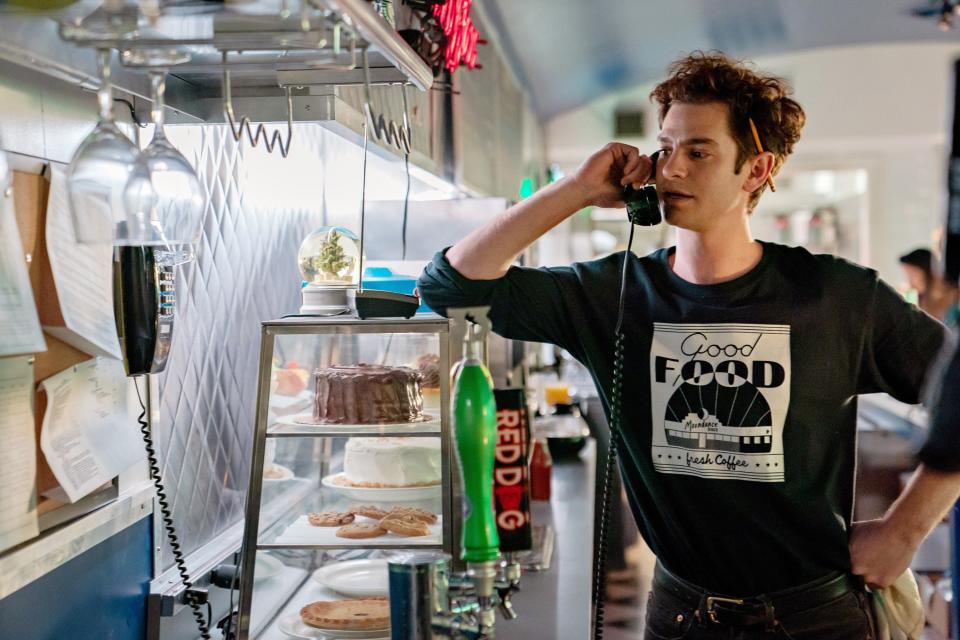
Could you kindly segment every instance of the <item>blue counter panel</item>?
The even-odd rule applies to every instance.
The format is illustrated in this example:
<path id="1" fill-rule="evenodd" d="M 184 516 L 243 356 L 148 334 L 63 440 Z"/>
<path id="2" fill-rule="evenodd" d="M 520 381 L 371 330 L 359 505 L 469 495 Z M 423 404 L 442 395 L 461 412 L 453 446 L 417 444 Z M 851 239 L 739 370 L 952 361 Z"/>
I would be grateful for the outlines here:
<path id="1" fill-rule="evenodd" d="M 151 519 L 145 518 L 0 601 L 0 640 L 143 640 L 146 630 L 146 602 L 151 574 Z"/>

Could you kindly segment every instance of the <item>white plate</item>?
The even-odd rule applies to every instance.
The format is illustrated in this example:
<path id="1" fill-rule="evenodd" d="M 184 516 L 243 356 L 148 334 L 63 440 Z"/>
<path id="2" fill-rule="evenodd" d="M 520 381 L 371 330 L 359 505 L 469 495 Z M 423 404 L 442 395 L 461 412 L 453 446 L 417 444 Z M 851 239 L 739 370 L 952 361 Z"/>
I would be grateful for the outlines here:
<path id="1" fill-rule="evenodd" d="M 264 470 L 263 482 L 276 482 L 285 481 L 293 478 L 294 474 L 292 470 L 282 465 L 273 463 L 269 466 L 281 472 L 281 477 L 267 477 L 265 474 L 267 469 Z"/>
<path id="2" fill-rule="evenodd" d="M 254 574 L 254 582 L 257 583 L 275 576 L 281 572 L 284 566 L 280 560 L 264 553 L 258 553 L 256 556 Z"/>
<path id="3" fill-rule="evenodd" d="M 278 621 L 278 628 L 284 633 L 292 637 L 305 640 L 322 639 L 366 639 L 389 640 L 389 629 L 373 630 L 334 630 L 312 627 L 303 623 L 298 612 L 281 617 Z"/>
<path id="4" fill-rule="evenodd" d="M 298 428 L 307 428 L 314 427 L 325 430 L 341 430 L 355 434 L 369 434 L 374 435 L 386 433 L 401 433 L 405 431 L 433 431 L 440 432 L 441 424 L 438 416 L 431 414 L 424 414 L 421 420 L 413 422 L 383 423 L 375 424 L 362 424 L 358 425 L 333 423 L 319 423 L 313 422 L 312 414 L 277 416 L 275 425 Z"/>
<path id="5" fill-rule="evenodd" d="M 442 484 L 424 486 L 402 487 L 360 487 L 337 484 L 336 479 L 343 476 L 343 472 L 322 477 L 322 485 L 338 492 L 354 500 L 380 502 L 401 502 L 437 499 L 441 497 Z"/>
<path id="6" fill-rule="evenodd" d="M 330 589 L 348 597 L 361 598 L 385 596 L 389 595 L 388 561 L 384 559 L 362 559 L 333 563 L 320 568 L 313 575 L 313 579 Z"/>
<path id="7" fill-rule="evenodd" d="M 424 536 L 403 536 L 390 532 L 374 538 L 365 538 L 357 539 L 337 537 L 335 534 L 339 527 L 321 527 L 310 525 L 308 517 L 305 513 L 299 517 L 286 528 L 277 538 L 274 542 L 279 545 L 310 545 L 340 547 L 359 546 L 363 547 L 372 546 L 385 546 L 407 548 L 428 545 L 440 545 L 442 541 L 442 519 L 438 518 L 438 523 L 428 526 L 430 533 Z M 358 518 L 358 522 L 369 522 L 369 520 Z"/>

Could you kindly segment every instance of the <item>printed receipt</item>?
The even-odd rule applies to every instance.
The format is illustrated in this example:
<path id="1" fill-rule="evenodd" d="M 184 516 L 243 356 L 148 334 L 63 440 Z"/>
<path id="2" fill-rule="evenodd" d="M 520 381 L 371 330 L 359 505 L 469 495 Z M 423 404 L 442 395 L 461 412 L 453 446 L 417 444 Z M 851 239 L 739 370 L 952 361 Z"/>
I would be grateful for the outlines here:
<path id="1" fill-rule="evenodd" d="M 0 356 L 38 352 L 46 349 L 31 289 L 20 238 L 12 205 L 13 199 L 0 194 L 0 327 L 4 327 L 0 334 Z"/>
<path id="2" fill-rule="evenodd" d="M 128 382 L 121 361 L 105 358 L 97 358 L 77 365 L 45 380 L 41 384 L 47 394 L 48 402 L 41 430 L 41 448 L 52 471 L 71 502 L 75 502 L 145 457 L 140 441 L 136 421 L 128 410 L 127 401 Z"/>
<path id="3" fill-rule="evenodd" d="M 34 420 L 32 399 L 33 379 L 33 356 L 0 357 L 0 527 L 0 553 L 39 534 L 36 506 L 36 448 L 33 431 Z"/>
<path id="4" fill-rule="evenodd" d="M 43 330 L 87 353 L 121 358 L 121 354 L 114 321 L 112 283 L 112 245 L 82 244 L 77 243 L 68 203 L 64 170 L 52 167 L 45 234 L 47 249 L 65 327 L 45 326 Z"/>

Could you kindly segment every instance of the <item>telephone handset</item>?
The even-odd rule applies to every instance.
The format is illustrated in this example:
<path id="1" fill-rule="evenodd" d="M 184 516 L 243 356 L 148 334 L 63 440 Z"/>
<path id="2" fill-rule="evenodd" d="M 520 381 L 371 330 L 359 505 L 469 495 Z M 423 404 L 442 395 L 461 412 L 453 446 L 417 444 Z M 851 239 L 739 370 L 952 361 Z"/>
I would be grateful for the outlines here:
<path id="1" fill-rule="evenodd" d="M 653 226 L 660 223 L 662 219 L 658 195 L 655 187 L 652 183 L 643 186 L 638 190 L 629 185 L 624 188 L 623 195 L 628 217 L 631 223 L 643 226 Z M 651 178 L 655 179 L 657 172 L 657 164 L 660 150 L 650 155 L 652 165 Z"/>
<path id="2" fill-rule="evenodd" d="M 631 224 L 622 266 L 617 317 L 614 332 L 614 350 L 610 399 L 609 442 L 603 474 L 599 524 L 594 562 L 594 580 L 592 588 L 592 601 L 594 606 L 593 623 L 593 640 L 603 640 L 607 567 L 606 562 L 610 513 L 612 506 L 612 481 L 618 453 L 618 443 L 621 437 L 622 395 L 623 372 L 625 360 L 625 339 L 622 330 L 629 260 L 625 258 L 630 254 L 634 232 L 634 225 L 651 226 L 661 223 L 662 217 L 658 195 L 654 184 L 647 184 L 637 190 L 628 185 L 622 192 L 629 220 Z M 652 163 L 651 179 L 656 179 L 659 150 L 650 155 Z"/>
<path id="3" fill-rule="evenodd" d="M 131 376 L 161 372 L 165 367 L 172 339 L 175 303 L 174 280 L 174 270 L 162 257 L 166 250 L 145 246 L 119 246 L 114 249 L 113 268 L 114 308 L 115 320 L 126 372 Z"/>

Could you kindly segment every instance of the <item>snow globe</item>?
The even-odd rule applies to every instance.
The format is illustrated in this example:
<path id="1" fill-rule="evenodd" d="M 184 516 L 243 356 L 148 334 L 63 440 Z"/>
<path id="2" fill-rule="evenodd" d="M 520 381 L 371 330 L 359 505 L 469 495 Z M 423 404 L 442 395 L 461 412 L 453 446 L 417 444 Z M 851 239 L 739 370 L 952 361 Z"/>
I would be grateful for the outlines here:
<path id="1" fill-rule="evenodd" d="M 312 232 L 303 240 L 298 253 L 298 264 L 303 281 L 301 314 L 331 316 L 349 312 L 348 291 L 358 289 L 360 277 L 360 256 L 359 239 L 356 234 L 342 227 L 324 226 Z"/>

